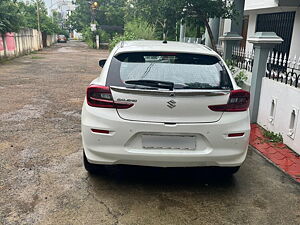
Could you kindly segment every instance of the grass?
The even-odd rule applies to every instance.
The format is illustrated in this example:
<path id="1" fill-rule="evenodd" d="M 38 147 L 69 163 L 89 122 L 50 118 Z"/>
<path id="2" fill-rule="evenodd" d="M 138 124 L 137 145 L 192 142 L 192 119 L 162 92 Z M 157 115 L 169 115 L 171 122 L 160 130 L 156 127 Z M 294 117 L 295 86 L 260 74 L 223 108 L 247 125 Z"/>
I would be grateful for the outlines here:
<path id="1" fill-rule="evenodd" d="M 33 55 L 41 53 L 38 51 L 31 51 L 33 52 L 22 54 L 17 56 L 11 57 L 5 57 L 4 59 L 4 57 L 0 59 L 0 64 L 6 64 L 12 62 L 14 59 L 28 55 L 34 54 Z M 45 57 L 37 56 L 32 56 L 32 59 L 42 59 Z"/>
<path id="2" fill-rule="evenodd" d="M 6 64 L 10 63 L 12 59 L 10 58 L 3 58 L 1 59 L 0 60 L 0 64 Z"/>
<path id="3" fill-rule="evenodd" d="M 37 56 L 32 56 L 32 59 L 43 59 L 45 57 Z"/>
<path id="4" fill-rule="evenodd" d="M 279 143 L 283 142 L 283 138 L 281 134 L 279 132 L 278 134 L 271 131 L 264 130 L 263 133 L 264 137 L 266 137 L 267 138 L 269 142 L 275 143 Z"/>

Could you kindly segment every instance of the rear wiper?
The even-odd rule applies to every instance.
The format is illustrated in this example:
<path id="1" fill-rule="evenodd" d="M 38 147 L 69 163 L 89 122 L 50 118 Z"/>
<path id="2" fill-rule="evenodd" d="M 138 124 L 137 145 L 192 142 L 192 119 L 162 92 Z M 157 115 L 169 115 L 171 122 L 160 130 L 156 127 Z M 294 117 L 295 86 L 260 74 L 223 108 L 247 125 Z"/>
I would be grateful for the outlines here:
<path id="1" fill-rule="evenodd" d="M 165 89 L 169 89 L 171 92 L 174 88 L 174 83 L 172 82 L 163 81 L 149 80 L 129 80 L 124 82 L 127 84 L 138 85 L 153 87 Z"/>

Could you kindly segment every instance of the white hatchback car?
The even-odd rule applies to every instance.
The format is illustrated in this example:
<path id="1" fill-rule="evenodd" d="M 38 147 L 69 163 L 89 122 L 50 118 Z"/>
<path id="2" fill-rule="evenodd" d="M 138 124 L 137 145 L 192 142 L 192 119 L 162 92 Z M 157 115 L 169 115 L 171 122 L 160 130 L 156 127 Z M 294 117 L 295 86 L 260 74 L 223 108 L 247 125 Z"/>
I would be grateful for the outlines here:
<path id="1" fill-rule="evenodd" d="M 250 129 L 249 108 L 250 94 L 237 86 L 227 66 L 217 53 L 202 45 L 174 42 L 163 43 L 162 41 L 126 41 L 118 44 L 112 51 L 107 60 L 100 60 L 99 65 L 103 67 L 102 74 L 89 85 L 82 110 L 82 138 L 84 150 L 84 166 L 90 172 L 94 172 L 99 169 L 99 165 L 111 165 L 120 164 L 163 167 L 186 167 L 211 166 L 224 167 L 231 173 L 235 173 L 246 158 Z"/>

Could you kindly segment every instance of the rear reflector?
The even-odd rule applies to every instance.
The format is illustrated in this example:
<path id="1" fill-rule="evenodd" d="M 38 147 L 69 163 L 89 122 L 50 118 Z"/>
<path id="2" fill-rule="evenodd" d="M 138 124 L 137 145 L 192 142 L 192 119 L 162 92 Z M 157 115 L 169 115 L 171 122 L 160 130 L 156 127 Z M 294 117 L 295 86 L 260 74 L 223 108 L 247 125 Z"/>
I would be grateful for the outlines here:
<path id="1" fill-rule="evenodd" d="M 227 137 L 240 137 L 244 136 L 244 133 L 232 133 L 227 135 L 229 136 Z"/>
<path id="2" fill-rule="evenodd" d="M 107 130 L 91 129 L 92 132 L 97 133 L 108 134 L 111 133 Z"/>
<path id="3" fill-rule="evenodd" d="M 119 103 L 114 101 L 109 87 L 96 85 L 92 85 L 87 88 L 87 102 L 89 106 L 103 108 L 110 108 L 123 109 L 127 109 L 133 106 L 135 104 L 129 103 Z"/>
<path id="4" fill-rule="evenodd" d="M 242 90 L 234 90 L 230 92 L 229 100 L 228 100 L 227 104 L 219 105 L 212 105 L 208 106 L 212 111 L 227 112 L 236 112 L 247 111 L 249 107 L 250 101 L 250 93 L 246 91 Z"/>

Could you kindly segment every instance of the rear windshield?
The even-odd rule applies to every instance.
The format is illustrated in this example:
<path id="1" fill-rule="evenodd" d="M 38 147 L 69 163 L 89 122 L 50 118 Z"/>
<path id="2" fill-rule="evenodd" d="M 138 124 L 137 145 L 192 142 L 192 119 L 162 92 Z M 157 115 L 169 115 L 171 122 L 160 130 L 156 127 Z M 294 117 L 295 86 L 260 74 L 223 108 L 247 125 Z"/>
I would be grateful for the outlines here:
<path id="1" fill-rule="evenodd" d="M 169 82 L 174 83 L 174 89 L 232 89 L 232 85 L 228 74 L 221 61 L 217 57 L 197 54 L 177 53 L 153 52 L 138 52 L 133 53 L 124 53 L 113 57 L 109 70 L 107 81 L 107 86 L 117 86 L 126 87 L 126 81 L 139 80 L 149 80 Z"/>

